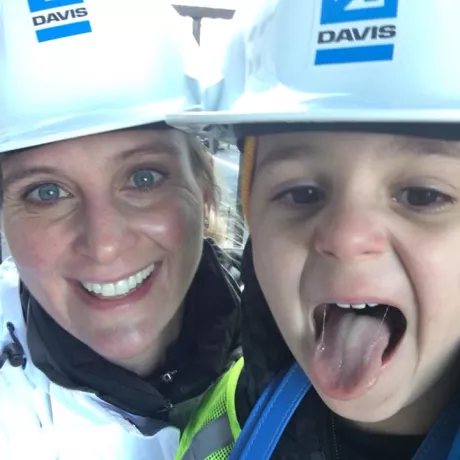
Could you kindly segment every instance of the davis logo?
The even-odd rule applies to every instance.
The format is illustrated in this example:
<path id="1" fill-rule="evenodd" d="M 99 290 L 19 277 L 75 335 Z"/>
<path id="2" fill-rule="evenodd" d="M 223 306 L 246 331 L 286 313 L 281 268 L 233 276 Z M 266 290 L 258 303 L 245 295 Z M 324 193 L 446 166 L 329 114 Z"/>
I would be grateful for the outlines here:
<path id="1" fill-rule="evenodd" d="M 92 32 L 91 25 L 89 20 L 79 20 L 88 16 L 88 12 L 84 6 L 84 0 L 28 0 L 29 10 L 33 14 L 32 19 L 38 41 L 43 42 L 59 39 Z"/>
<path id="2" fill-rule="evenodd" d="M 321 27 L 318 33 L 317 42 L 318 47 L 316 52 L 315 65 L 339 64 L 363 62 L 384 61 L 389 61 L 393 59 L 394 49 L 394 42 L 397 32 L 395 21 L 398 10 L 398 0 L 322 0 L 322 5 L 320 23 Z M 345 25 L 352 22 L 359 23 L 352 27 Z M 383 24 L 382 20 L 389 20 Z"/>

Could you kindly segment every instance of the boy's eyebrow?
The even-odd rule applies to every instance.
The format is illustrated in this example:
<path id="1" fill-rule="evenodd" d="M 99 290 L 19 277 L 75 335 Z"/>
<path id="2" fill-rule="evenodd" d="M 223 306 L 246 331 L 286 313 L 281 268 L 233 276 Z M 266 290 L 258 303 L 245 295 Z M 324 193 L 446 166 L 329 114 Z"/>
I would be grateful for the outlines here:
<path id="1" fill-rule="evenodd" d="M 256 167 L 258 171 L 268 167 L 276 163 L 281 162 L 288 160 L 294 160 L 299 158 L 303 158 L 306 156 L 310 156 L 322 153 L 318 148 L 308 144 L 302 143 L 303 144 L 288 146 L 284 147 L 271 149 L 257 165 Z"/>
<path id="2" fill-rule="evenodd" d="M 426 138 L 394 136 L 391 140 L 380 152 L 381 155 L 388 155 L 388 152 L 408 152 L 419 155 L 424 156 L 436 155 L 449 157 L 460 160 L 460 142 Z M 302 144 L 271 149 L 257 165 L 257 170 L 259 171 L 273 164 L 287 160 L 293 160 L 307 156 L 319 155 L 322 154 L 321 150 L 316 146 L 303 143 Z"/>
<path id="3" fill-rule="evenodd" d="M 390 145 L 390 149 L 402 152 L 408 152 L 425 156 L 434 155 L 452 157 L 460 160 L 460 143 L 456 141 L 449 141 L 438 139 L 407 137 L 395 137 Z"/>

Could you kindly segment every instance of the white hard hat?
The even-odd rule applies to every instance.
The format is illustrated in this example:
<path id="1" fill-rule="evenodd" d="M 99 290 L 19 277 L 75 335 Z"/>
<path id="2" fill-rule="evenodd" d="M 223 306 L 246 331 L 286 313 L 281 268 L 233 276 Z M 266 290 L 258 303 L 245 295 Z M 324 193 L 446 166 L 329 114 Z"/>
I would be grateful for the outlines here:
<path id="1" fill-rule="evenodd" d="M 190 33 L 186 34 L 178 15 L 169 2 L 158 0 L 0 0 L 0 153 L 61 140 L 162 121 L 168 113 L 198 109 L 201 99 L 197 73 L 200 67 L 198 46 Z"/>
<path id="2" fill-rule="evenodd" d="M 168 117 L 168 122 L 175 126 L 198 130 L 208 130 L 214 125 L 255 123 L 352 122 L 435 122 L 460 123 L 460 58 L 457 34 L 460 18 L 460 0 L 269 0 L 259 1 L 251 0 L 252 9 L 242 8 L 235 15 L 236 30 L 221 66 L 222 78 L 219 88 L 212 89 L 216 97 L 201 113 L 179 114 Z"/>

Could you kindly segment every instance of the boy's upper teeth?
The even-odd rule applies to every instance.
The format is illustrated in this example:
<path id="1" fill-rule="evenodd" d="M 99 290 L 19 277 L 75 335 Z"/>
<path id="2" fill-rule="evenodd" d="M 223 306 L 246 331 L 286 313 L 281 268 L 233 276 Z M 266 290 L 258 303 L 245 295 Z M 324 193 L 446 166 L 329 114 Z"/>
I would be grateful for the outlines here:
<path id="1" fill-rule="evenodd" d="M 134 289 L 144 281 L 153 271 L 155 267 L 153 263 L 148 267 L 124 279 L 111 283 L 92 283 L 88 282 L 82 283 L 83 286 L 87 291 L 107 297 L 124 295 Z"/>
<path id="2" fill-rule="evenodd" d="M 348 308 L 363 309 L 367 306 L 368 307 L 374 307 L 378 305 L 377 303 L 358 303 L 354 304 L 346 303 L 336 303 L 337 306 L 341 308 Z"/>

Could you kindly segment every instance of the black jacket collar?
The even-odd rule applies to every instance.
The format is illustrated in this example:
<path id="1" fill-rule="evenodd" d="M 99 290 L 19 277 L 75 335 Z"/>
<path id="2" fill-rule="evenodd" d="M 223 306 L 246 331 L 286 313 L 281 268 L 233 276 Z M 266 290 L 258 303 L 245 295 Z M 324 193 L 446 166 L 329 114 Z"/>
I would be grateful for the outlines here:
<path id="1" fill-rule="evenodd" d="M 109 362 L 64 330 L 49 316 L 32 296 L 25 286 L 21 285 L 21 299 L 27 323 L 27 339 L 33 362 L 53 382 L 67 388 L 93 392 L 102 399 L 132 414 L 167 420 L 169 409 L 176 404 L 200 395 L 224 372 L 239 344 L 239 333 L 240 315 L 238 286 L 221 265 L 221 258 L 225 256 L 209 241 L 205 241 L 201 263 L 185 300 L 185 310 L 182 330 L 178 341 L 167 350 L 165 365 L 149 378 L 144 379 Z"/>

